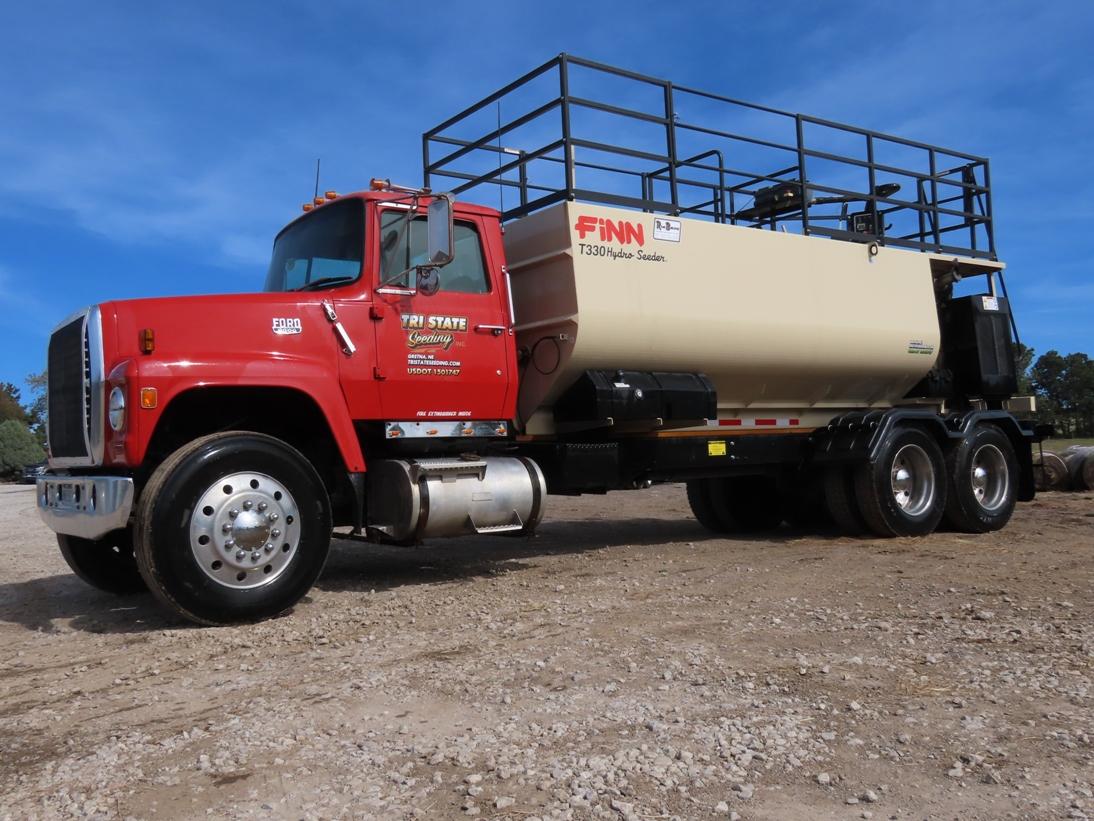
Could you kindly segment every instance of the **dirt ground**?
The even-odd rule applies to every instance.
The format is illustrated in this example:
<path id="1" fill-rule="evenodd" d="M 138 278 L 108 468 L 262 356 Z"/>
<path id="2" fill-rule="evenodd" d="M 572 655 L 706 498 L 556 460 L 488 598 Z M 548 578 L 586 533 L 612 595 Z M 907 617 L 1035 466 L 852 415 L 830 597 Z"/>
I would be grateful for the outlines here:
<path id="1" fill-rule="evenodd" d="M 254 626 L 194 628 L 164 615 L 148 595 L 119 599 L 94 591 L 71 575 L 34 510 L 33 488 L 0 487 L 0 818 L 498 818 L 982 819 L 1094 817 L 1094 494 L 1046 494 L 1021 507 L 1005 532 L 979 537 L 940 533 L 926 539 L 865 540 L 783 531 L 766 540 L 713 538 L 690 518 L 681 486 L 667 485 L 644 491 L 550 501 L 548 518 L 536 539 L 468 538 L 417 549 L 375 548 L 339 540 L 316 590 L 288 616 Z"/>

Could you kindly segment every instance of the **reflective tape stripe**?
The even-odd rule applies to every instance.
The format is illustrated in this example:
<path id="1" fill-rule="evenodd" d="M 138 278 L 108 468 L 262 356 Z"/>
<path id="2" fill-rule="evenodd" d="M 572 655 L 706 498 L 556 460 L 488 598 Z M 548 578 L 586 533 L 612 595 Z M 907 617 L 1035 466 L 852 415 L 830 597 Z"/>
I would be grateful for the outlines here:
<path id="1" fill-rule="evenodd" d="M 737 427 L 746 428 L 769 427 L 782 428 L 800 426 L 800 418 L 749 418 L 730 418 L 714 420 L 708 420 L 707 427 Z"/>

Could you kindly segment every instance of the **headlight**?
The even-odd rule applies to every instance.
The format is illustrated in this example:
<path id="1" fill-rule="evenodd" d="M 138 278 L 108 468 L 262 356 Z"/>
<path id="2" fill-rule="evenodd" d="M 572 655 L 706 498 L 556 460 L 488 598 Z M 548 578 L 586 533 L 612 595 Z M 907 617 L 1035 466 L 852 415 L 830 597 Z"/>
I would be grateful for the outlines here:
<path id="1" fill-rule="evenodd" d="M 108 406 L 108 417 L 110 425 L 115 432 L 119 432 L 123 429 L 125 422 L 125 394 L 121 387 L 115 387 L 110 391 Z"/>

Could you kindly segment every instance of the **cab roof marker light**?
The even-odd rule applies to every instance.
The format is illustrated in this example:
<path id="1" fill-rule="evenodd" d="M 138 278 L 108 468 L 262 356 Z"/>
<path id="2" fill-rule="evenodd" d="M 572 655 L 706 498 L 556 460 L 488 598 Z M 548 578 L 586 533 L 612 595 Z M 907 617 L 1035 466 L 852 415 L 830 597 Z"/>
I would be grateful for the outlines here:
<path id="1" fill-rule="evenodd" d="M 302 209 L 304 212 L 308 212 L 314 209 L 314 205 L 311 203 L 305 203 L 302 205 Z"/>
<path id="2" fill-rule="evenodd" d="M 336 191 L 330 190 L 332 191 L 326 191 L 324 195 L 327 201 L 338 199 L 338 195 Z"/>
<path id="3" fill-rule="evenodd" d="M 421 195 L 429 195 L 431 192 L 431 188 L 406 186 L 394 184 L 388 179 L 376 178 L 370 179 L 370 189 L 374 191 L 385 191 L 412 194 Z"/>

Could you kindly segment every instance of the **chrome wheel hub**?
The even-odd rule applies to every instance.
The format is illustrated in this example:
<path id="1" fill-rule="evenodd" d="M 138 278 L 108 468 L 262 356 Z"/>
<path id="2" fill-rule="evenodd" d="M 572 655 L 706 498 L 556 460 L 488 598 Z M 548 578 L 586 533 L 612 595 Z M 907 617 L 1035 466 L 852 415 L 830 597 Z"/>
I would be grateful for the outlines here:
<path id="1" fill-rule="evenodd" d="M 973 495 L 980 506 L 988 511 L 994 511 L 1005 505 L 1009 483 L 1009 474 L 1005 457 L 996 445 L 986 444 L 977 449 L 971 461 L 970 478 Z"/>
<path id="2" fill-rule="evenodd" d="M 896 504 L 906 513 L 911 516 L 921 515 L 930 508 L 935 496 L 935 476 L 929 456 L 920 446 L 913 444 L 904 445 L 896 454 L 891 465 L 891 491 Z"/>
<path id="3" fill-rule="evenodd" d="M 190 527 L 190 544 L 194 557 L 206 575 L 224 586 L 240 589 L 254 588 L 272 582 L 289 566 L 299 545 L 301 531 L 296 503 L 286 487 L 268 475 L 250 472 L 241 472 L 222 477 L 202 494 L 193 512 Z"/>

